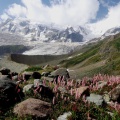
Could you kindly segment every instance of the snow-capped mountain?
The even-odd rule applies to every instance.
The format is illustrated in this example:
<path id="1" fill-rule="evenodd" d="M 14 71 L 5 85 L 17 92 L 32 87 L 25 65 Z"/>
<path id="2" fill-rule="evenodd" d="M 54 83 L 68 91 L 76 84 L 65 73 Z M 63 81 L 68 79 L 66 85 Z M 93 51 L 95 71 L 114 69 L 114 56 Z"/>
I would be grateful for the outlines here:
<path id="1" fill-rule="evenodd" d="M 120 25 L 119 27 L 115 27 L 108 30 L 102 35 L 104 37 L 117 34 L 120 33 Z"/>
<path id="2" fill-rule="evenodd" d="M 89 33 L 87 29 L 85 29 L 82 27 L 78 27 L 75 29 L 72 27 L 68 27 L 64 29 L 65 28 L 59 28 L 59 29 L 51 25 L 47 25 L 37 24 L 32 23 L 28 20 L 24 19 L 20 19 L 21 18 L 17 19 L 8 19 L 0 24 L 0 30 L 4 32 L 15 33 L 13 34 L 18 34 L 25 37 L 27 40 L 32 41 L 50 42 L 83 42 L 88 37 L 86 37 Z"/>
<path id="3" fill-rule="evenodd" d="M 68 26 L 70 27 L 65 28 L 58 26 L 53 25 L 55 24 L 48 25 L 32 23 L 28 20 L 24 18 L 17 18 L 13 19 L 7 19 L 6 21 L 2 21 L 0 24 L 0 45 L 17 45 L 21 44 L 26 46 L 30 46 L 31 48 L 31 50 L 27 51 L 24 52 L 24 54 L 32 55 L 45 54 L 66 54 L 71 52 L 75 50 L 76 48 L 77 47 L 83 44 L 97 41 L 100 39 L 93 39 L 96 38 L 96 34 L 100 34 L 99 37 L 104 38 L 109 35 L 113 35 L 119 33 L 120 31 L 120 27 L 118 27 L 110 29 L 103 34 L 96 32 L 96 28 L 95 30 L 88 26 L 83 26 L 85 27 L 79 26 L 74 27 Z"/>

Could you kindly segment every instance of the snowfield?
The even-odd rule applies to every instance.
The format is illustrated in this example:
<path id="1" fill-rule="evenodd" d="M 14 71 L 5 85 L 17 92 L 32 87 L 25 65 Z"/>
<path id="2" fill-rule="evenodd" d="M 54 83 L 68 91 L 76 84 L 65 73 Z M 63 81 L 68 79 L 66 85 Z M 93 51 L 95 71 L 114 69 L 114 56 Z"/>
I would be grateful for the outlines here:
<path id="1" fill-rule="evenodd" d="M 30 51 L 26 51 L 22 54 L 31 55 L 46 55 L 44 54 L 48 55 L 50 54 L 53 55 L 58 55 L 65 54 L 73 52 L 76 48 L 77 47 L 81 46 L 82 45 L 78 43 L 74 44 L 76 43 L 38 43 L 34 45 L 33 49 L 29 50 Z"/>

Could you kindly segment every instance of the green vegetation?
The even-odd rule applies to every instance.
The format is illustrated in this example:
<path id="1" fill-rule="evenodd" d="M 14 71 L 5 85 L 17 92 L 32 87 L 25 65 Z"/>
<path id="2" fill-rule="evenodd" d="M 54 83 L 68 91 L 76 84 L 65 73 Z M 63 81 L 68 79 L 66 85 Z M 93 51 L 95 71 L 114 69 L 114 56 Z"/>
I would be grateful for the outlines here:
<path id="1" fill-rule="evenodd" d="M 94 42 L 92 46 L 92 43 L 87 45 L 82 48 L 84 50 L 78 51 L 83 54 L 78 55 L 80 54 L 76 52 L 78 54 L 76 55 L 72 55 L 75 56 L 70 59 L 66 59 L 60 62 L 61 65 L 65 67 L 74 68 L 74 69 L 77 68 L 79 72 L 79 70 L 89 67 L 88 68 L 88 70 L 82 70 L 79 75 L 77 75 L 78 77 L 91 76 L 98 73 L 108 74 L 119 75 L 120 73 L 120 34 L 118 34 L 113 37 L 109 37 L 104 40 L 101 41 L 96 43 L 96 45 Z M 92 67 L 92 65 L 96 67 L 91 68 L 89 68 L 91 64 Z M 101 61 L 101 64 L 97 65 L 97 63 L 100 63 Z M 103 60 L 103 64 L 102 62 Z M 95 65 L 96 63 L 96 66 Z"/>
<path id="2" fill-rule="evenodd" d="M 101 56 L 100 55 L 96 55 L 94 56 L 90 57 L 92 58 L 87 59 L 87 61 L 81 66 L 86 66 L 100 61 L 101 60 Z"/>
<path id="3" fill-rule="evenodd" d="M 96 45 L 82 54 L 74 57 L 68 60 L 65 60 L 60 63 L 62 64 L 66 67 L 72 66 L 80 63 L 87 59 L 96 54 L 99 50 L 100 49 L 99 45 L 100 44 Z"/>
<path id="4" fill-rule="evenodd" d="M 30 71 L 30 72 L 42 70 L 42 68 L 38 66 L 31 66 L 28 68 L 24 70 L 26 71 Z"/>

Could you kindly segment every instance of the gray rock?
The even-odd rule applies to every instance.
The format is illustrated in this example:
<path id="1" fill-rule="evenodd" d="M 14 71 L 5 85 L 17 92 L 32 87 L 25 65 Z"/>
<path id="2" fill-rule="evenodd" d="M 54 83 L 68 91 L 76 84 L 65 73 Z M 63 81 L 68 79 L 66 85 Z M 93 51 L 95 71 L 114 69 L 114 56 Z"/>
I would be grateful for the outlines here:
<path id="1" fill-rule="evenodd" d="M 22 73 L 22 76 L 24 76 L 25 80 L 30 80 L 28 79 L 32 76 L 33 72 L 26 72 L 26 71 Z"/>
<path id="2" fill-rule="evenodd" d="M 66 112 L 68 113 L 64 113 L 64 114 L 59 116 L 57 120 L 67 120 L 67 117 L 72 115 L 72 113 L 70 112 Z"/>
<path id="3" fill-rule="evenodd" d="M 44 77 L 44 79 L 48 81 L 53 82 L 53 78 L 49 76 L 50 77 Z"/>
<path id="4" fill-rule="evenodd" d="M 107 81 L 99 81 L 98 84 L 98 88 L 103 88 L 106 84 L 107 86 Z"/>
<path id="5" fill-rule="evenodd" d="M 103 96 L 103 98 L 106 103 L 110 102 L 110 98 L 109 94 L 105 93 Z"/>
<path id="6" fill-rule="evenodd" d="M 41 75 L 46 77 L 50 75 L 50 72 L 42 72 L 42 74 Z"/>
<path id="7" fill-rule="evenodd" d="M 56 70 L 51 73 L 52 76 L 55 76 L 60 75 L 66 77 L 64 78 L 69 78 L 69 74 L 66 68 L 60 68 Z"/>
<path id="8" fill-rule="evenodd" d="M 8 75 L 0 75 L 0 80 L 11 80 Z"/>
<path id="9" fill-rule="evenodd" d="M 20 103 L 15 106 L 13 112 L 19 116 L 24 117 L 27 115 L 33 116 L 40 119 L 41 120 L 47 120 L 48 117 L 51 113 L 52 115 L 52 110 L 51 105 L 50 103 L 39 100 L 39 99 L 30 98 Z"/>
<path id="10" fill-rule="evenodd" d="M 18 85 L 14 84 L 16 83 L 11 80 L 0 80 L 0 109 L 4 109 L 9 107 L 19 101 L 21 101 L 21 100 L 24 96 L 24 95 L 21 89 Z"/>
<path id="11" fill-rule="evenodd" d="M 100 95 L 94 94 L 90 94 L 90 96 L 86 98 L 89 102 L 92 102 L 99 106 L 99 105 L 103 105 L 103 103 L 104 101 L 102 96 Z"/>
<path id="12" fill-rule="evenodd" d="M 2 74 L 3 75 L 8 75 L 10 73 L 10 69 L 6 68 L 1 68 L 0 71 Z"/>
<path id="13" fill-rule="evenodd" d="M 34 84 L 29 84 L 25 86 L 24 85 L 23 92 L 26 92 L 30 90 L 34 87 Z"/>
<path id="14" fill-rule="evenodd" d="M 34 79 L 34 87 L 38 87 L 39 85 L 43 85 L 42 80 L 38 79 Z"/>
<path id="15" fill-rule="evenodd" d="M 35 79 L 41 79 L 41 74 L 38 72 L 33 72 L 32 77 Z"/>
<path id="16" fill-rule="evenodd" d="M 41 96 L 42 98 L 46 98 L 53 99 L 54 95 L 53 90 L 49 87 L 41 85 L 40 85 L 38 90 L 37 91 Z"/>
<path id="17" fill-rule="evenodd" d="M 12 77 L 12 80 L 17 81 L 18 79 L 18 75 L 16 75 Z"/>

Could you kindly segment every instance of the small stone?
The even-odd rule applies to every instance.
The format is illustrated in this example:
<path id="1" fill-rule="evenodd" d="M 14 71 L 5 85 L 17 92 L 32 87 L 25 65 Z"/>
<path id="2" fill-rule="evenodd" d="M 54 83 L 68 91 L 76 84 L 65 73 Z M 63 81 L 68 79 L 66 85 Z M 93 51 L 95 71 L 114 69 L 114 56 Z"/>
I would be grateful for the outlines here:
<path id="1" fill-rule="evenodd" d="M 66 112 L 68 113 L 64 113 L 64 114 L 59 116 L 57 120 L 67 120 L 67 117 L 72 115 L 72 113 L 70 112 Z"/>
<path id="2" fill-rule="evenodd" d="M 90 96 L 86 98 L 89 102 L 92 102 L 99 106 L 100 106 L 101 104 L 102 106 L 104 101 L 102 96 L 100 95 L 94 94 L 90 94 Z"/>
<path id="3" fill-rule="evenodd" d="M 32 89 L 34 86 L 33 84 L 29 84 L 25 86 L 24 85 L 23 92 L 26 92 Z"/>
<path id="4" fill-rule="evenodd" d="M 103 98 L 106 103 L 110 102 L 110 98 L 109 94 L 105 94 L 104 93 Z"/>
<path id="5" fill-rule="evenodd" d="M 34 79 L 34 87 L 38 87 L 39 85 L 43 85 L 42 82 L 42 80 L 38 79 Z"/>
<path id="6" fill-rule="evenodd" d="M 107 81 L 99 81 L 98 84 L 98 88 L 103 88 L 106 84 L 107 86 Z"/>

